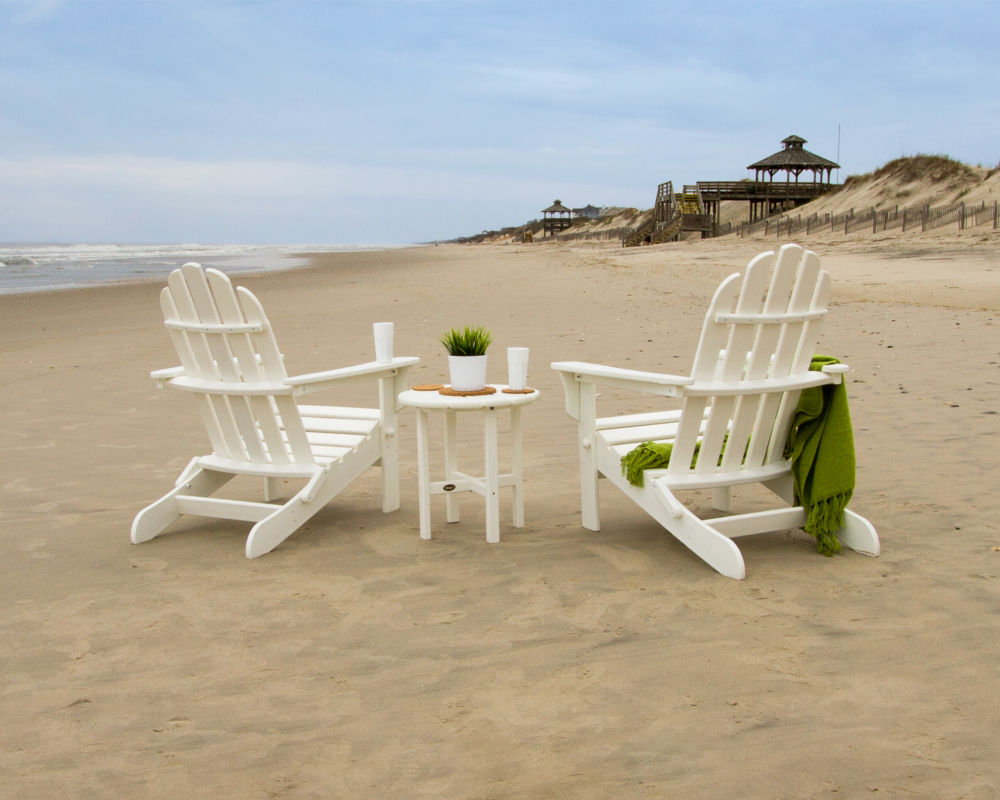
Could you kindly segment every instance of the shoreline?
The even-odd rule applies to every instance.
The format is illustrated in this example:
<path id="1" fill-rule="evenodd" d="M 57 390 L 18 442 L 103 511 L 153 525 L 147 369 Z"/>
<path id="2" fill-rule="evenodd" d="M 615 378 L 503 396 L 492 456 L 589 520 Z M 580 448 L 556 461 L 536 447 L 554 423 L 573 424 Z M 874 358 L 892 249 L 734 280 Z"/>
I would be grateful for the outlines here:
<path id="1" fill-rule="evenodd" d="M 528 244 L 486 243 L 475 244 L 448 242 L 422 244 L 373 246 L 355 250 L 289 251 L 281 256 L 302 262 L 285 267 L 270 268 L 242 267 L 234 269 L 223 264 L 214 265 L 205 260 L 205 266 L 213 266 L 241 279 L 256 281 L 271 275 L 296 273 L 319 269 L 355 256 L 425 250 L 446 252 L 453 249 L 466 251 L 535 253 L 540 256 L 550 252 L 596 252 L 617 253 L 616 260 L 646 264 L 654 259 L 667 263 L 682 262 L 692 250 L 697 258 L 697 252 L 753 254 L 774 248 L 787 239 L 757 236 L 743 238 L 726 236 L 713 239 L 697 239 L 642 247 L 624 248 L 615 242 L 598 240 L 566 241 L 543 239 Z M 957 260 L 972 262 L 976 268 L 959 276 L 967 287 L 985 285 L 988 295 L 981 308 L 990 308 L 996 281 L 992 264 L 1000 261 L 1000 234 L 973 237 L 969 232 L 949 233 L 935 231 L 920 235 L 919 239 L 894 235 L 873 238 L 865 235 L 829 237 L 821 234 L 788 239 L 815 251 L 823 258 L 841 262 L 891 262 L 904 260 L 911 264 L 927 264 L 920 272 L 920 281 L 932 283 L 941 277 L 932 271 Z M 0 300 L 28 295 L 69 293 L 164 282 L 168 273 L 187 261 L 165 264 L 161 273 L 114 279 L 100 282 L 12 291 L 0 290 Z M 891 270 L 889 277 L 903 277 L 904 269 Z"/>
<path id="2" fill-rule="evenodd" d="M 67 248 L 66 257 L 57 258 L 49 254 L 48 260 L 34 251 L 34 257 L 28 259 L 37 271 L 22 273 L 23 283 L 7 275 L 0 276 L 10 280 L 10 285 L 0 284 L 0 296 L 81 289 L 94 287 L 163 280 L 170 270 L 190 261 L 217 268 L 234 275 L 256 274 L 260 272 L 278 272 L 308 267 L 310 256 L 333 252 L 352 253 L 378 251 L 421 246 L 412 245 L 329 245 L 335 249 L 319 250 L 307 246 L 241 245 L 141 245 L 130 245 L 138 250 L 133 257 L 121 256 L 117 251 L 123 245 L 94 245 L 107 249 L 105 256 L 93 253 L 85 259 L 73 254 L 73 248 L 91 245 L 38 245 L 41 250 L 63 247 Z M 11 264 L 5 265 L 0 257 L 0 268 L 16 271 L 25 269 L 18 261 L 26 256 L 16 256 Z M 67 276 L 61 282 L 35 285 L 38 281 L 56 281 L 63 272 Z M 145 246 L 154 248 L 155 255 L 141 252 Z M 175 258 L 168 253 L 175 250 Z M 43 259 L 40 263 L 33 258 Z"/>

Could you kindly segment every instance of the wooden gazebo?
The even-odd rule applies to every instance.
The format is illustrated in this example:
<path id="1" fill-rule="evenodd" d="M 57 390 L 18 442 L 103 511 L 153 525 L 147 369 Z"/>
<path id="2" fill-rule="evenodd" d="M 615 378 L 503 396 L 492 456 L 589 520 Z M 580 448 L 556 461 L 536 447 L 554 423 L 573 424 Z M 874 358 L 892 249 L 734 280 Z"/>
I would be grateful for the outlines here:
<path id="1" fill-rule="evenodd" d="M 755 181 L 761 182 L 763 174 L 767 174 L 768 180 L 773 181 L 775 173 L 786 172 L 786 182 L 791 182 L 792 175 L 798 184 L 800 174 L 805 171 L 812 171 L 814 184 L 829 184 L 832 170 L 841 168 L 839 164 L 804 149 L 805 139 L 796 135 L 791 135 L 782 140 L 783 149 L 747 167 L 755 171 Z"/>
<path id="2" fill-rule="evenodd" d="M 571 218 L 572 210 L 562 204 L 557 198 L 551 206 L 543 210 L 543 235 L 553 235 L 562 231 L 570 227 L 572 223 Z"/>
<path id="3" fill-rule="evenodd" d="M 831 174 L 833 169 L 840 169 L 840 165 L 830 160 L 804 149 L 805 139 L 796 135 L 791 135 L 782 140 L 783 149 L 747 167 L 755 170 L 754 189 L 749 198 L 751 220 L 795 206 L 815 198 L 831 189 Z M 812 181 L 800 181 L 800 175 L 804 172 L 812 172 Z M 775 174 L 785 172 L 785 180 L 779 183 L 774 180 Z"/>

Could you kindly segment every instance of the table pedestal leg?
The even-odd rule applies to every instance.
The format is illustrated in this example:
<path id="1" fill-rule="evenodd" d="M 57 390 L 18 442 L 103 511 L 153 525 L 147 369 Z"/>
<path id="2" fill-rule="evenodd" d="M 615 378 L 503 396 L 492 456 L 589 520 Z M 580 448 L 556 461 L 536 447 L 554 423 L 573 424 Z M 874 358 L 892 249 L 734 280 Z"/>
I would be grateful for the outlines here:
<path id="1" fill-rule="evenodd" d="M 451 482 L 455 481 L 458 466 L 457 451 L 457 413 L 448 410 L 445 415 L 445 480 Z M 453 523 L 460 521 L 458 497 L 453 493 L 446 493 L 446 522 Z"/>
<path id="2" fill-rule="evenodd" d="M 431 539 L 430 484 L 430 474 L 428 444 L 428 412 L 422 409 L 417 409 L 416 421 L 418 458 L 418 492 L 419 514 L 420 538 L 427 540 Z"/>
<path id="3" fill-rule="evenodd" d="M 485 411 L 484 438 L 485 464 L 484 469 L 484 478 L 486 494 L 485 501 L 486 540 L 490 543 L 499 543 L 500 539 L 499 530 L 499 479 L 498 456 L 497 417 L 496 409 L 488 407 Z"/>
<path id="4" fill-rule="evenodd" d="M 511 409 L 512 461 L 513 486 L 512 490 L 513 498 L 513 526 L 519 528 L 524 527 L 524 498 L 522 456 L 522 434 L 520 408 L 514 405 Z"/>

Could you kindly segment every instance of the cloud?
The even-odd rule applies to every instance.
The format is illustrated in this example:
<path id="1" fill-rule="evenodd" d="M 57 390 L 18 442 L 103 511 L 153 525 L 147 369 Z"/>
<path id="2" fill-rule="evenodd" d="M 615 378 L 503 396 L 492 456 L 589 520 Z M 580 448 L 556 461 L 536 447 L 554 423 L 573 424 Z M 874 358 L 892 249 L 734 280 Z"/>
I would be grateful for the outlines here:
<path id="1" fill-rule="evenodd" d="M 198 195 L 221 195 L 237 194 L 248 197 L 294 196 L 331 194 L 378 195 L 389 185 L 405 184 L 405 171 L 373 167 L 369 168 L 330 164 L 315 164 L 278 160 L 188 160 L 173 158 L 120 155 L 53 158 L 34 158 L 0 161 L 0 183 L 60 186 L 70 189 L 123 190 L 144 194 L 159 193 Z"/>
<path id="2" fill-rule="evenodd" d="M 434 167 L 395 167 L 272 160 L 225 160 L 203 161 L 121 155 L 58 158 L 0 159 L 0 190 L 12 194 L 19 185 L 53 189 L 133 192 L 140 197 L 158 194 L 216 197 L 234 195 L 243 198 L 314 198 L 318 197 L 424 199 L 467 196 L 477 182 L 489 185 L 489 192 L 511 197 L 530 197 L 533 189 L 550 186 L 551 180 L 516 174 L 472 174 L 468 171 L 444 170 Z"/>
<path id="3" fill-rule="evenodd" d="M 557 196 L 573 204 L 639 204 L 622 184 L 610 185 L 574 170 L 561 180 L 530 170 L 477 170 L 466 165 L 444 170 L 433 165 L 392 167 L 280 160 L 190 160 L 120 155 L 57 158 L 0 159 L 0 241 L 164 241 L 187 240 L 242 242 L 294 241 L 377 242 L 417 241 L 461 235 L 502 224 L 517 224 L 537 216 Z"/>

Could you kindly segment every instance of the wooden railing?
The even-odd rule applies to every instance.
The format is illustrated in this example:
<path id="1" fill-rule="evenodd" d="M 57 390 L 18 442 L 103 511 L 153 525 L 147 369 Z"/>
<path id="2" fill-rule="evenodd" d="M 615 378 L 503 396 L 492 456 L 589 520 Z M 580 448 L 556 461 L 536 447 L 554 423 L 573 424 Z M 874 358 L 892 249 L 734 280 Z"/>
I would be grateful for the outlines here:
<path id="1" fill-rule="evenodd" d="M 665 241 L 677 235 L 680 229 L 682 216 L 677 204 L 676 197 L 673 191 L 672 182 L 668 181 L 658 185 L 657 194 L 652 215 L 646 222 L 639 226 L 625 231 L 621 238 L 623 246 L 636 246 L 646 243 L 657 243 Z"/>
<path id="2" fill-rule="evenodd" d="M 747 200 L 753 198 L 769 199 L 798 198 L 809 196 L 817 197 L 838 187 L 838 184 L 808 182 L 736 181 L 698 181 L 697 188 L 703 199 L 720 200 Z"/>
<path id="3" fill-rule="evenodd" d="M 675 216 L 679 214 L 676 204 L 675 196 L 671 180 L 658 185 L 656 201 L 654 207 L 654 212 L 653 219 L 657 226 L 663 225 L 671 222 Z"/>

